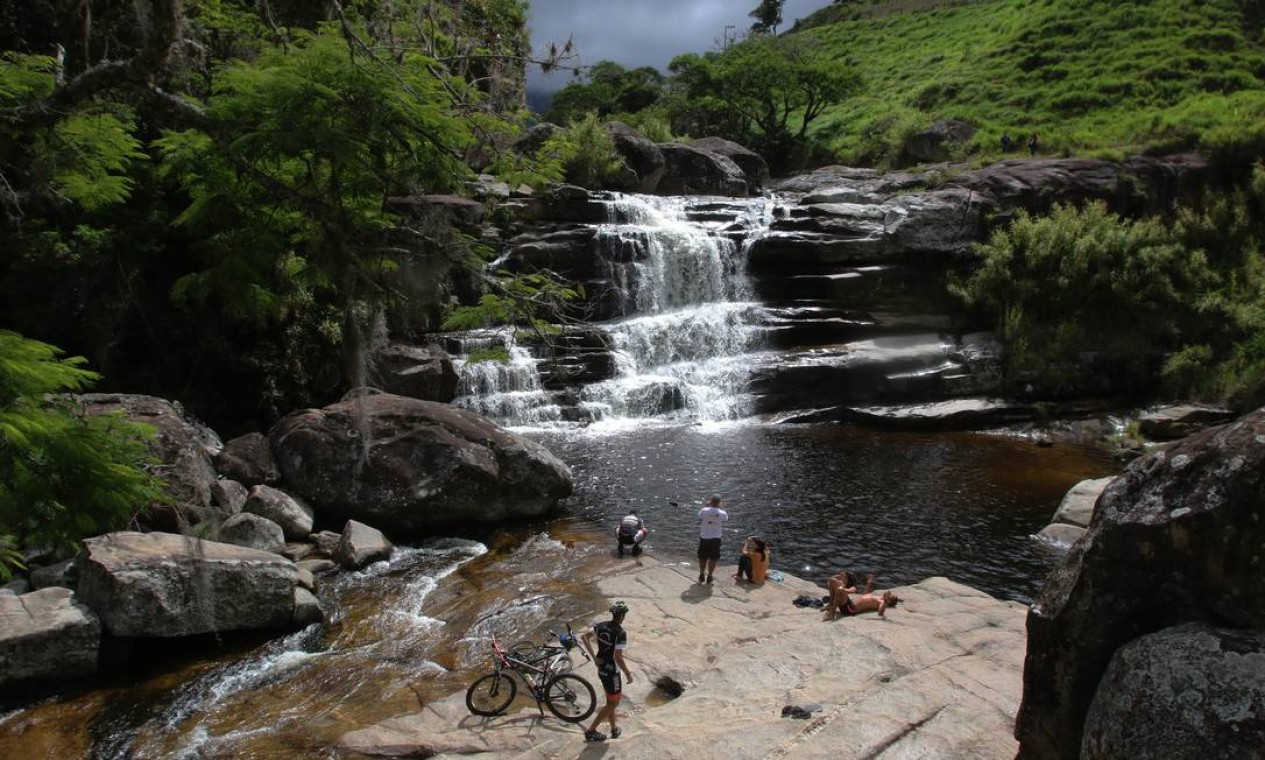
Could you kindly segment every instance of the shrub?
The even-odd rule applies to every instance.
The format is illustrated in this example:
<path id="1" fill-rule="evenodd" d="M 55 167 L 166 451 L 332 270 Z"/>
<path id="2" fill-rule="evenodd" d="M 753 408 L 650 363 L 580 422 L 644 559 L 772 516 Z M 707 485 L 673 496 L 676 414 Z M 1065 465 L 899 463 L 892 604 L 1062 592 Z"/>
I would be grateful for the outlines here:
<path id="1" fill-rule="evenodd" d="M 602 125 L 594 113 L 588 113 L 545 143 L 542 152 L 556 156 L 561 160 L 567 181 L 589 188 L 599 188 L 622 168 L 622 160 L 615 147 L 614 138 Z"/>

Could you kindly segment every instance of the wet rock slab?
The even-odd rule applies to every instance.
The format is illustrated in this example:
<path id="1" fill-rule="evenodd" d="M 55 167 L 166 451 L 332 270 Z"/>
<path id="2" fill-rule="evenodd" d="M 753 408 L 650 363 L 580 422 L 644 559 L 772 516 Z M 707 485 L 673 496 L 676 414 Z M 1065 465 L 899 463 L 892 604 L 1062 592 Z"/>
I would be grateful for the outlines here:
<path id="1" fill-rule="evenodd" d="M 1012 759 L 1018 746 L 1010 734 L 1021 691 L 1025 606 L 996 599 L 941 577 L 896 590 L 905 601 L 884 619 L 872 614 L 823 623 L 819 610 L 792 605 L 799 594 L 820 595 L 823 589 L 793 577 L 759 586 L 737 585 L 727 577 L 708 587 L 694 583 L 694 565 L 667 565 L 646 557 L 635 570 L 606 577 L 599 582 L 603 595 L 630 603 L 628 659 L 634 676 L 619 712 L 624 735 L 603 750 L 621 758 L 747 758 L 777 756 L 796 758 L 865 758 L 889 752 L 892 757 Z M 483 720 L 466 712 L 463 693 L 430 703 L 423 710 L 344 735 L 338 748 L 357 757 L 480 755 L 493 758 L 575 756 L 585 749 L 581 727 L 552 718 L 538 719 L 536 708 L 520 699 L 505 716 Z M 781 717 L 785 705 L 821 705 L 807 720 Z M 585 663 L 575 671 L 597 684 L 594 666 Z M 655 683 L 681 688 L 675 699 Z"/>

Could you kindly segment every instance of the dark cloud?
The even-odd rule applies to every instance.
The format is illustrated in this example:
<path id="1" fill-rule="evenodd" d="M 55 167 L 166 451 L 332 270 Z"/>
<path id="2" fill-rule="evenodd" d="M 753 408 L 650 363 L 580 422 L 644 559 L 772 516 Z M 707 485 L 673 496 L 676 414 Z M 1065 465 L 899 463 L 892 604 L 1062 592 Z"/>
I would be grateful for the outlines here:
<path id="1" fill-rule="evenodd" d="M 530 21 L 535 49 L 539 52 L 552 41 L 561 46 L 571 37 L 579 54 L 572 64 L 586 65 L 610 59 L 627 67 L 652 66 L 665 73 L 668 62 L 679 54 L 717 49 L 726 37 L 745 34 L 753 21 L 748 14 L 759 4 L 758 0 L 531 0 Z M 788 29 L 795 20 L 829 4 L 831 0 L 786 0 L 783 12 L 784 23 L 778 30 Z M 529 90 L 554 91 L 571 81 L 571 71 L 559 71 L 545 76 L 534 68 L 529 75 Z"/>

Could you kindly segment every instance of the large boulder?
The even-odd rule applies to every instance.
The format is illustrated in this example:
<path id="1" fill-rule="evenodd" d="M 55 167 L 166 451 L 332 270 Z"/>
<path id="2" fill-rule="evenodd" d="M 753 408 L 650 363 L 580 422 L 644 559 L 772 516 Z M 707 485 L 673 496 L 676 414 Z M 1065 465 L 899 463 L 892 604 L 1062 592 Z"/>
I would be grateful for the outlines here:
<path id="1" fill-rule="evenodd" d="M 641 193 L 654 193 L 663 176 L 665 168 L 665 160 L 663 152 L 660 147 L 633 127 L 621 122 L 610 122 L 604 125 L 613 137 L 615 146 L 625 165 L 631 172 L 631 186 L 619 188 Z"/>
<path id="2" fill-rule="evenodd" d="M 741 168 L 729 157 L 680 143 L 664 143 L 659 145 L 665 159 L 664 174 L 658 185 L 656 192 L 661 195 L 697 195 L 748 196 L 749 190 L 745 176 Z"/>
<path id="3" fill-rule="evenodd" d="M 356 519 L 390 531 L 411 532 L 545 514 L 573 489 L 569 468 L 539 444 L 505 430 L 471 412 L 437 403 L 387 394 L 356 394 L 327 408 L 298 411 L 279 421 L 268 434 L 289 488 L 301 496 L 323 516 Z"/>
<path id="4" fill-rule="evenodd" d="M 1110 760 L 1117 757 L 1133 760 L 1202 760 L 1210 757 L 1241 758 L 1260 757 L 1265 748 L 1265 631 L 1249 632 L 1216 628 L 1200 623 L 1188 623 L 1141 637 L 1117 650 L 1099 686 L 1088 713 L 1079 757 L 1085 760 Z"/>
<path id="5" fill-rule="evenodd" d="M 71 590 L 59 587 L 51 587 L 19 596 L 0 593 L 0 695 L 12 696 L 24 689 L 94 675 L 97 669 L 100 632 L 100 622 L 90 609 L 75 599 Z"/>
<path id="6" fill-rule="evenodd" d="M 968 122 L 954 119 L 943 119 L 935 122 L 926 128 L 906 139 L 903 147 L 906 157 L 916 162 L 941 162 L 948 161 L 961 154 L 976 132 L 976 128 Z"/>
<path id="7" fill-rule="evenodd" d="M 690 141 L 690 146 L 727 157 L 740 167 L 746 179 L 749 191 L 756 192 L 769 183 L 770 174 L 767 162 L 757 153 L 735 142 L 718 137 L 707 137 Z"/>
<path id="8" fill-rule="evenodd" d="M 79 395 L 72 398 L 82 403 L 88 415 L 120 414 L 129 421 L 149 425 L 155 429 L 155 436 L 148 444 L 151 451 L 161 464 L 160 471 L 171 503 L 152 505 L 145 518 L 148 524 L 168 530 L 183 530 L 187 525 L 201 523 L 213 516 L 211 488 L 217 477 L 211 459 L 220 452 L 223 444 L 211 429 L 188 418 L 177 405 L 153 396 L 100 393 Z"/>
<path id="9" fill-rule="evenodd" d="M 443 348 L 434 344 L 420 346 L 396 343 L 390 343 L 372 352 L 368 367 L 368 380 L 371 385 L 389 393 L 421 399 L 448 403 L 455 397 L 459 378 L 451 358 Z"/>
<path id="10" fill-rule="evenodd" d="M 1029 614 L 1023 702 L 1016 721 L 1015 735 L 1020 742 L 1020 758 L 1073 758 L 1079 754 L 1087 711 L 1115 650 L 1139 637 L 1185 622 L 1208 622 L 1223 628 L 1265 630 L 1265 574 L 1262 570 L 1265 523 L 1260 514 L 1265 501 L 1265 407 L 1224 426 L 1212 428 L 1134 462 L 1102 492 L 1087 533 L 1052 574 Z"/>
<path id="11" fill-rule="evenodd" d="M 99 616 L 107 632 L 119 637 L 171 637 L 233 630 L 279 628 L 292 625 L 295 587 L 298 575 L 295 565 L 279 555 L 239 546 L 164 533 L 119 532 L 88 539 L 80 559 L 78 597 Z"/>

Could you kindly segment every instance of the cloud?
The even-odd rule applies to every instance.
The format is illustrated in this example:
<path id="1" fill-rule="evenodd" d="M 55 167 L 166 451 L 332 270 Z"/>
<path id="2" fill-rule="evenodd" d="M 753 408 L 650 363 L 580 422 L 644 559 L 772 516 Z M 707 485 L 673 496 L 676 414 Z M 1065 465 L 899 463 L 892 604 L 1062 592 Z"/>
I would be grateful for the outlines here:
<path id="1" fill-rule="evenodd" d="M 651 66 L 665 73 L 668 62 L 679 54 L 719 49 L 726 37 L 745 34 L 753 21 L 748 15 L 758 4 L 758 0 L 532 0 L 529 15 L 534 49 L 538 54 L 552 41 L 560 46 L 571 37 L 579 54 L 572 64 L 589 65 L 602 60 L 612 60 L 628 68 Z M 571 72 L 563 70 L 544 76 L 534 66 L 527 77 L 529 90 L 555 91 L 573 80 Z M 829 0 L 787 0 L 783 12 L 784 22 L 780 29 L 788 29 L 795 20 L 829 4 Z"/>

